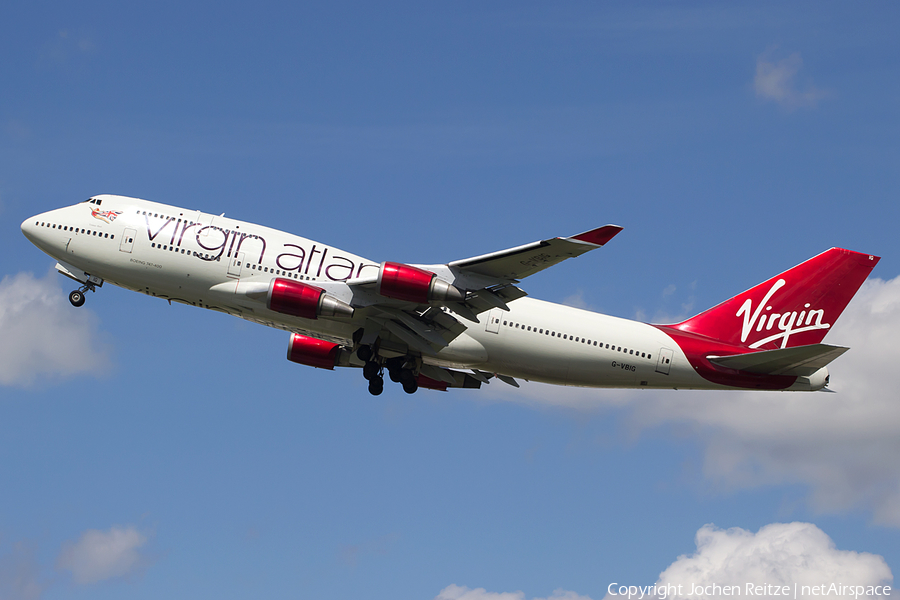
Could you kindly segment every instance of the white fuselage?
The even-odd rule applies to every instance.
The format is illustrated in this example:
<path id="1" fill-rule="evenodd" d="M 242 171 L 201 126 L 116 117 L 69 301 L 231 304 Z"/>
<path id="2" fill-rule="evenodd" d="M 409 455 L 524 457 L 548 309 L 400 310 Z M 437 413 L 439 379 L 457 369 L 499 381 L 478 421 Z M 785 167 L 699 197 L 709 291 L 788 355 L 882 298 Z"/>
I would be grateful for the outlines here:
<path id="1" fill-rule="evenodd" d="M 117 196 L 96 196 L 98 204 L 83 203 L 43 213 L 24 222 L 21 229 L 32 242 L 67 268 L 131 290 L 163 299 L 221 311 L 266 325 L 352 346 L 352 336 L 369 316 L 365 309 L 358 310 L 352 319 L 305 319 L 274 312 L 240 294 L 241 287 L 282 277 L 326 288 L 330 294 L 350 299 L 347 280 L 377 273 L 379 264 L 325 244 L 256 224 L 152 202 Z M 698 376 L 677 344 L 668 334 L 654 326 L 524 297 L 509 303 L 509 311 L 494 309 L 479 315 L 480 323 L 459 319 L 468 329 L 435 355 L 421 357 L 425 363 L 443 367 L 471 369 L 553 384 L 599 387 L 727 388 Z"/>

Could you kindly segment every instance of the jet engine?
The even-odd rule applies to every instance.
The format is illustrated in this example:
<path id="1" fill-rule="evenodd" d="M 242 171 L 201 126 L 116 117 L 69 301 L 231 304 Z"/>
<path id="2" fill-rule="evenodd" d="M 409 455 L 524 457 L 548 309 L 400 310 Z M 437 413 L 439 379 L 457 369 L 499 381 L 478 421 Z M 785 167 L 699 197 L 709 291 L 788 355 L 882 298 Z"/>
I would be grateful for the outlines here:
<path id="1" fill-rule="evenodd" d="M 426 303 L 430 301 L 449 302 L 465 302 L 465 294 L 453 285 L 437 277 L 435 273 L 405 264 L 390 262 L 383 262 L 380 267 L 376 287 L 377 293 L 386 297 L 416 303 Z"/>
<path id="2" fill-rule="evenodd" d="M 290 339 L 287 354 L 287 360 L 309 366 L 331 370 L 336 366 L 340 356 L 340 345 L 335 343 L 294 333 Z"/>
<path id="3" fill-rule="evenodd" d="M 339 317 L 350 318 L 355 313 L 353 308 L 340 300 L 326 294 L 322 288 L 282 278 L 277 278 L 272 281 L 267 294 L 267 307 L 276 312 L 309 319 L 316 319 L 320 316 L 325 317 Z"/>

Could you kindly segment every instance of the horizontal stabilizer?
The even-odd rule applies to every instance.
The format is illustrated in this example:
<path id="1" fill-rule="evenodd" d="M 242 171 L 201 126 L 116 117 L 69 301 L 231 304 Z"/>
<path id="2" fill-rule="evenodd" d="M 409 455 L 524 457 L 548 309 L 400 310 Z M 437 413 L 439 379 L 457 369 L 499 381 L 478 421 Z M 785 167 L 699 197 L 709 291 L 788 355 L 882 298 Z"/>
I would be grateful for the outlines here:
<path id="1" fill-rule="evenodd" d="M 825 366 L 850 348 L 821 344 L 807 345 L 727 356 L 707 356 L 709 362 L 728 368 L 759 374 L 797 376 L 809 376 Z"/>

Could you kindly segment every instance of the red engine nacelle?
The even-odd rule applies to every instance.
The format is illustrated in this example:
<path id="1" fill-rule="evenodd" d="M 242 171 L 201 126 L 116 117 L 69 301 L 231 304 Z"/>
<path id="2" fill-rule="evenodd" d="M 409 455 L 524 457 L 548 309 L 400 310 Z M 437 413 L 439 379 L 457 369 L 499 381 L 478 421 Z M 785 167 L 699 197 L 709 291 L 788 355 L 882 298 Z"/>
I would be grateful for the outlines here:
<path id="1" fill-rule="evenodd" d="M 354 312 L 353 308 L 337 299 L 327 295 L 322 288 L 282 278 L 275 278 L 269 288 L 267 299 L 267 307 L 276 312 L 309 319 L 315 319 L 320 316 L 329 317 L 352 317 Z"/>
<path id="2" fill-rule="evenodd" d="M 432 301 L 448 301 L 461 302 L 465 300 L 465 295 L 457 288 L 451 284 L 437 277 L 435 273 L 411 266 L 392 262 L 383 262 L 379 271 L 376 290 L 382 296 L 410 302 L 425 303 Z"/>
<path id="3" fill-rule="evenodd" d="M 340 346 L 335 343 L 294 333 L 290 339 L 287 354 L 287 359 L 292 362 L 323 369 L 333 370 L 339 358 Z"/>

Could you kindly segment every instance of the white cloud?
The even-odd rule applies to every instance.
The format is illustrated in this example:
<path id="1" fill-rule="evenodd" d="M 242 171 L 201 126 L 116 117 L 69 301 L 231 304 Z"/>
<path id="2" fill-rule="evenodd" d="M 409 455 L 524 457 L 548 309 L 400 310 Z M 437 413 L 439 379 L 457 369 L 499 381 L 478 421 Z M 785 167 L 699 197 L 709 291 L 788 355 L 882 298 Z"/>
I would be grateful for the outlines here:
<path id="1" fill-rule="evenodd" d="M 838 550 L 829 536 L 813 524 L 796 522 L 787 524 L 775 523 L 761 528 L 756 534 L 740 528 L 722 530 L 708 524 L 698 531 L 695 538 L 697 550 L 693 555 L 680 557 L 659 575 L 658 586 L 674 586 L 683 593 L 671 594 L 677 598 L 733 598 L 734 594 L 728 595 L 720 592 L 721 588 L 709 587 L 714 584 L 740 586 L 741 595 L 747 595 L 747 584 L 758 585 L 790 586 L 793 598 L 793 585 L 797 585 L 797 598 L 809 598 L 827 596 L 806 590 L 801 586 L 816 586 L 836 584 L 850 586 L 881 586 L 892 583 L 892 573 L 882 557 L 869 553 Z M 854 593 L 826 594 L 831 598 L 854 597 Z M 703 593 L 692 594 L 693 586 L 703 586 Z"/>
<path id="2" fill-rule="evenodd" d="M 64 544 L 63 549 L 57 561 L 57 567 L 71 572 L 76 583 L 89 584 L 112 578 L 129 576 L 137 573 L 149 563 L 139 550 L 147 541 L 147 537 L 132 526 L 122 528 L 113 526 L 109 531 L 88 530 L 83 533 L 77 542 Z"/>
<path id="3" fill-rule="evenodd" d="M 786 58 L 776 60 L 771 58 L 772 51 L 768 51 L 757 59 L 754 87 L 758 97 L 775 102 L 786 108 L 791 109 L 803 107 L 813 107 L 826 94 L 821 90 L 817 89 L 810 84 L 803 90 L 798 89 L 796 77 L 803 63 L 799 53 L 794 53 Z"/>
<path id="4" fill-rule="evenodd" d="M 900 338 L 900 276 L 890 281 L 868 279 L 824 341 L 852 349 L 829 366 L 834 393 L 640 390 L 597 390 L 552 387 L 537 384 L 525 385 L 518 391 L 492 384 L 487 394 L 504 399 L 579 410 L 619 410 L 633 435 L 662 427 L 677 428 L 680 435 L 686 432 L 703 447 L 702 475 L 720 491 L 781 484 L 804 484 L 808 490 L 808 503 L 816 512 L 837 513 L 861 508 L 871 512 L 873 522 L 900 528 L 900 461 L 894 460 L 900 453 L 897 425 L 900 421 L 900 406 L 894 374 L 898 370 L 896 340 Z"/>
<path id="5" fill-rule="evenodd" d="M 34 548 L 24 541 L 14 544 L 10 552 L 0 555 L 0 598 L 7 600 L 36 600 L 40 598 L 46 586 L 41 575 L 41 567 L 35 558 Z"/>
<path id="6" fill-rule="evenodd" d="M 92 312 L 83 308 L 77 310 L 69 304 L 57 280 L 59 276 L 53 273 L 39 280 L 29 273 L 20 273 L 14 276 L 5 276 L 0 283 L 0 339 L 4 340 L 0 348 L 0 385 L 28 386 L 42 376 L 70 376 L 83 373 L 100 373 L 106 370 L 109 361 L 108 352 L 98 338 L 96 318 Z"/>
<path id="7" fill-rule="evenodd" d="M 839 512 L 862 506 L 872 511 L 875 522 L 900 527 L 900 463 L 888 458 L 900 455 L 900 439 L 895 431 L 900 415 L 896 386 L 891 376 L 896 368 L 896 340 L 900 335 L 900 277 L 890 281 L 870 280 L 866 282 L 828 336 L 827 342 L 851 346 L 851 350 L 830 366 L 833 394 L 819 393 L 697 392 L 654 393 L 633 403 L 632 423 L 640 429 L 669 424 L 688 425 L 706 447 L 702 473 L 719 486 L 733 489 L 773 484 L 801 482 L 809 486 L 811 507 L 821 512 Z"/>
<path id="8" fill-rule="evenodd" d="M 489 592 L 482 588 L 471 589 L 464 586 L 460 586 L 452 584 L 442 590 L 434 600 L 526 600 L 524 593 L 520 591 L 514 592 Z M 549 597 L 543 598 L 534 598 L 534 600 L 591 600 L 588 597 L 579 595 L 571 591 L 555 590 Z"/>
<path id="9" fill-rule="evenodd" d="M 584 296 L 583 290 L 579 290 L 562 300 L 562 304 L 569 306 L 586 310 L 590 310 L 590 307 Z"/>
<path id="10" fill-rule="evenodd" d="M 797 598 L 815 599 L 852 597 L 867 600 L 885 597 L 883 585 L 891 585 L 894 578 L 883 557 L 869 553 L 838 550 L 829 536 L 813 524 L 796 522 L 765 525 L 756 534 L 740 528 L 719 529 L 712 525 L 704 525 L 696 534 L 696 553 L 680 556 L 660 574 L 655 586 L 631 582 L 609 582 L 610 593 L 603 600 L 627 600 L 630 586 L 634 586 L 632 600 L 643 598 L 652 600 L 678 598 L 733 600 L 736 595 L 748 596 L 747 584 L 758 585 L 791 586 L 791 598 L 797 584 Z M 523 592 L 489 592 L 482 588 L 472 589 L 457 585 L 449 585 L 433 600 L 527 600 Z M 557 590 L 545 600 L 591 600 L 572 591 Z M 839 593 L 816 593 L 801 586 L 828 586 L 832 584 L 855 587 L 851 590 L 841 588 Z M 740 586 L 740 594 L 726 594 L 721 586 Z"/>

